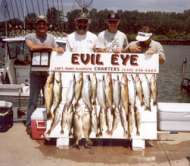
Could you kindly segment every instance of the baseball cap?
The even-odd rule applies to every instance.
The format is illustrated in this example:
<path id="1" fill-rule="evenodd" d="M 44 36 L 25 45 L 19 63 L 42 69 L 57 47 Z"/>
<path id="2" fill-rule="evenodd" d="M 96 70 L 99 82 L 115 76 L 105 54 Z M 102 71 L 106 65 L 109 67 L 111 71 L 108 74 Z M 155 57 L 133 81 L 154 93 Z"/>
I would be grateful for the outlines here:
<path id="1" fill-rule="evenodd" d="M 81 12 L 76 19 L 77 20 L 88 20 L 89 18 L 88 14 L 83 12 Z"/>
<path id="2" fill-rule="evenodd" d="M 136 37 L 136 40 L 139 41 L 143 42 L 146 41 L 151 38 L 152 34 L 153 33 L 139 32 L 138 33 Z"/>
<path id="3" fill-rule="evenodd" d="M 107 19 L 110 20 L 119 20 L 120 18 L 118 14 L 113 12 L 111 12 L 110 14 L 109 12 Z"/>
<path id="4" fill-rule="evenodd" d="M 37 23 L 41 21 L 46 22 L 44 23 L 48 23 L 47 18 L 46 16 L 42 15 L 41 15 L 37 17 L 36 22 Z"/>

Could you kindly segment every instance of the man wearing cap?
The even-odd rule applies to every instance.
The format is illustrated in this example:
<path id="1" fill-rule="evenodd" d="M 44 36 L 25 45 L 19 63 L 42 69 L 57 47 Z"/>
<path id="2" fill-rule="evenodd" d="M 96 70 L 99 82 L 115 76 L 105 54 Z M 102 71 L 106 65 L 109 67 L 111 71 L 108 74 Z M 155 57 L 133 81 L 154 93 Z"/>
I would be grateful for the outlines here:
<path id="1" fill-rule="evenodd" d="M 159 63 L 162 64 L 164 63 L 166 59 L 162 45 L 159 42 L 152 40 L 152 33 L 150 32 L 150 28 L 147 26 L 145 26 L 141 28 L 141 29 L 138 33 L 136 37 L 136 40 L 138 41 L 134 41 L 129 44 L 126 50 L 129 52 L 138 53 L 145 53 L 145 55 L 149 56 L 153 54 L 158 53 L 159 55 Z"/>
<path id="2" fill-rule="evenodd" d="M 95 49 L 95 45 L 97 41 L 97 36 L 88 30 L 90 20 L 89 19 L 87 14 L 82 12 L 82 13 L 78 14 L 80 15 L 75 19 L 75 26 L 76 30 L 67 37 L 67 51 L 76 52 L 93 52 Z"/>
<path id="3" fill-rule="evenodd" d="M 122 52 L 122 51 L 128 44 L 128 40 L 126 35 L 122 32 L 118 30 L 119 22 L 120 24 L 120 19 L 119 15 L 113 12 L 110 12 L 106 20 L 107 29 L 99 33 L 98 36 L 97 51 L 104 52 Z"/>
<path id="4" fill-rule="evenodd" d="M 76 30 L 67 37 L 67 41 L 66 50 L 71 52 L 84 53 L 90 53 L 95 51 L 97 40 L 97 36 L 88 30 L 90 20 L 87 13 L 81 12 L 75 20 L 75 26 Z M 81 120 L 83 124 L 81 125 L 85 126 L 85 124 L 89 123 L 90 125 L 90 118 L 84 118 L 86 117 L 90 117 L 90 112 L 87 107 L 85 105 L 84 101 L 82 100 L 80 100 L 80 106 L 85 106 L 87 109 L 83 109 L 85 110 L 81 112 L 80 116 L 77 117 L 77 119 Z M 92 144 L 92 142 L 87 138 L 86 138 L 84 146 L 86 147 L 84 148 L 89 148 Z M 67 80 L 72 76 L 70 73 L 65 73 L 63 77 L 64 77 L 68 78 L 64 80 Z M 75 77 L 78 79 L 79 76 L 80 78 L 80 74 L 79 73 L 75 73 Z M 74 146 L 75 146 L 78 148 L 79 148 L 79 144 L 76 143 Z M 84 130 L 86 130 L 85 127 L 82 128 L 83 132 L 85 132 Z M 75 132 L 75 127 L 74 129 L 74 134 Z M 67 84 L 66 81 L 65 84 Z"/>
<path id="5" fill-rule="evenodd" d="M 64 51 L 64 49 L 60 47 L 56 44 L 55 37 L 52 35 L 47 33 L 48 29 L 48 25 L 47 18 L 44 16 L 38 16 L 36 21 L 35 28 L 35 33 L 28 34 L 25 39 L 26 44 L 28 47 L 30 51 L 37 51 L 42 52 L 40 51 L 48 52 L 55 51 L 59 53 L 63 53 Z M 30 126 L 31 120 L 31 116 L 37 105 L 38 96 L 39 96 L 41 88 L 42 89 L 43 89 L 48 75 L 47 71 L 31 71 L 30 76 L 30 93 L 28 107 L 27 113 L 27 117 L 26 124 L 27 128 L 26 130 L 28 134 L 31 134 L 31 130 Z"/>

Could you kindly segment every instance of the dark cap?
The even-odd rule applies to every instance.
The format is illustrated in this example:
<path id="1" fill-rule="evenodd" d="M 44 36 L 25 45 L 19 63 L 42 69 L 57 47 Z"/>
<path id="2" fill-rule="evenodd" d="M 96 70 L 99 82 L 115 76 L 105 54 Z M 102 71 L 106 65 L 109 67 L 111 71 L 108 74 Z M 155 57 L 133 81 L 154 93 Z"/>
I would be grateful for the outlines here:
<path id="1" fill-rule="evenodd" d="M 88 14 L 87 14 L 83 12 L 79 13 L 78 18 L 77 16 L 76 20 L 88 20 L 89 18 Z"/>
<path id="2" fill-rule="evenodd" d="M 36 22 L 37 23 L 41 21 L 46 22 L 44 23 L 48 23 L 47 18 L 46 16 L 42 15 L 41 15 L 37 17 Z"/>
<path id="3" fill-rule="evenodd" d="M 119 20 L 120 18 L 118 14 L 113 12 L 111 12 L 110 14 L 109 12 L 107 19 L 110 20 Z"/>

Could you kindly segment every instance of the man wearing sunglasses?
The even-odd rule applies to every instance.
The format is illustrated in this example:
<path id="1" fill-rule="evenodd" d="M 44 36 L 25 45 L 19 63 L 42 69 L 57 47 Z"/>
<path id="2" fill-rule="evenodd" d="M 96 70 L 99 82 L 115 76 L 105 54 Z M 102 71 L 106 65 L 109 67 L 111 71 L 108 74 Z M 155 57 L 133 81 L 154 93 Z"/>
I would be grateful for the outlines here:
<path id="1" fill-rule="evenodd" d="M 150 56 L 153 54 L 158 53 L 159 55 L 159 63 L 162 64 L 164 63 L 166 59 L 164 51 L 162 46 L 159 42 L 152 40 L 152 33 L 150 32 L 150 28 L 147 26 L 143 26 L 138 33 L 136 37 L 136 40 L 138 41 L 134 41 L 129 44 L 126 50 L 126 51 L 136 53 L 145 53 L 145 55 Z"/>
<path id="2" fill-rule="evenodd" d="M 98 37 L 97 50 L 97 51 L 104 52 L 122 52 L 122 51 L 128 44 L 128 40 L 126 35 L 122 32 L 118 30 L 118 27 L 120 23 L 120 19 L 119 15 L 113 12 L 110 12 L 106 20 L 107 29 L 99 33 Z"/>

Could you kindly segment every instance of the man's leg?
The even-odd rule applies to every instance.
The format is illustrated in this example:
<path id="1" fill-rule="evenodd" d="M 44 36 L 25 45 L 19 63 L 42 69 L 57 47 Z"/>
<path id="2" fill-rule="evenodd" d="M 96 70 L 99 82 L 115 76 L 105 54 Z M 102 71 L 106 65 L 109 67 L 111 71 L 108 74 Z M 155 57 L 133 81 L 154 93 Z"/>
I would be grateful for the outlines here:
<path id="1" fill-rule="evenodd" d="M 36 75 L 32 73 L 31 72 L 30 79 L 30 93 L 28 106 L 27 115 L 26 126 L 29 126 L 31 122 L 31 116 L 33 112 L 37 106 L 38 97 L 40 93 L 41 87 L 41 80 L 40 75 Z"/>

